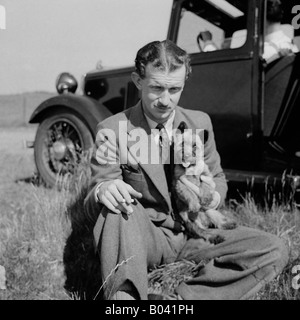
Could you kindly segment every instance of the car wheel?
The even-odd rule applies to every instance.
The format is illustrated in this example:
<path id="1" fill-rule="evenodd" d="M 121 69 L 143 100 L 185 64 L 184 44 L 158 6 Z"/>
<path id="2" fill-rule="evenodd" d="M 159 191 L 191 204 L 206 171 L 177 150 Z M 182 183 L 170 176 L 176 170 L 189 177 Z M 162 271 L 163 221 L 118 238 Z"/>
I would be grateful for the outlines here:
<path id="1" fill-rule="evenodd" d="M 74 114 L 65 112 L 63 113 L 57 113 L 47 118 L 43 121 L 40 124 L 37 131 L 34 146 L 34 156 L 37 169 L 40 176 L 43 181 L 47 186 L 52 187 L 56 184 L 58 175 L 73 174 L 76 167 L 82 158 L 83 152 L 91 149 L 93 145 L 93 138 L 90 131 L 83 121 Z"/>

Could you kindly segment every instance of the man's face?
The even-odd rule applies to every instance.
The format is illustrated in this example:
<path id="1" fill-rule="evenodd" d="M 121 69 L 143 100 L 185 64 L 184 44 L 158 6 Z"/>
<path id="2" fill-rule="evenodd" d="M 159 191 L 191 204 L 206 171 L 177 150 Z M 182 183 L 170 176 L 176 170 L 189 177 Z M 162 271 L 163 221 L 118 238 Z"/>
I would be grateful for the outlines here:
<path id="1" fill-rule="evenodd" d="M 167 72 L 156 69 L 150 64 L 147 64 L 145 72 L 146 75 L 144 79 L 140 78 L 137 74 L 133 75 L 133 79 L 137 87 L 141 92 L 142 103 L 144 111 L 149 118 L 159 123 L 165 122 L 173 112 L 177 105 L 184 87 L 186 75 L 186 68 L 184 65 L 175 71 Z"/>

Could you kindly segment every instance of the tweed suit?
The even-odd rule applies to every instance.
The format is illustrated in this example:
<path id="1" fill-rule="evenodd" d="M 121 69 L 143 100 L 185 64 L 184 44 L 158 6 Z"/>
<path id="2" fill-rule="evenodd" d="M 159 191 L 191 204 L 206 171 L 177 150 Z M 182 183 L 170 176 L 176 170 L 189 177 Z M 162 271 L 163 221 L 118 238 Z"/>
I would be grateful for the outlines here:
<path id="1" fill-rule="evenodd" d="M 96 153 L 92 160 L 93 179 L 90 187 L 90 191 L 85 200 L 85 208 L 89 215 L 97 217 L 94 232 L 95 246 L 99 254 L 105 299 L 109 299 L 126 280 L 142 299 L 147 299 L 147 271 L 150 266 L 171 262 L 184 257 L 197 261 L 208 257 L 211 261 L 193 281 L 181 284 L 176 291 L 185 299 L 235 299 L 246 298 L 259 290 L 264 283 L 275 277 L 287 262 L 287 251 L 281 240 L 274 236 L 257 230 L 240 227 L 235 230 L 212 230 L 212 233 L 220 233 L 226 240 L 222 243 L 214 246 L 202 240 L 190 240 L 178 227 L 178 222 L 175 221 L 166 179 L 162 164 L 151 164 L 151 133 L 140 102 L 135 106 L 109 118 L 98 124 L 98 132 L 105 133 L 96 137 L 96 149 L 103 144 L 103 136 L 109 142 L 110 148 L 116 159 L 115 163 L 100 163 Z M 177 106 L 175 110 L 174 129 L 184 120 L 189 128 L 204 129 L 208 133 L 204 148 L 204 159 L 214 177 L 217 192 L 221 195 L 221 206 L 226 197 L 227 185 L 215 143 L 213 129 L 209 116 L 201 111 L 189 110 Z M 100 182 L 121 178 L 144 196 L 133 204 L 133 212 L 130 216 L 114 214 L 95 200 L 95 189 Z M 131 151 L 136 143 L 136 135 L 144 136 L 147 141 L 142 161 Z M 104 135 L 108 128 L 113 135 Z M 257 273 L 261 277 L 259 281 L 253 276 Z"/>

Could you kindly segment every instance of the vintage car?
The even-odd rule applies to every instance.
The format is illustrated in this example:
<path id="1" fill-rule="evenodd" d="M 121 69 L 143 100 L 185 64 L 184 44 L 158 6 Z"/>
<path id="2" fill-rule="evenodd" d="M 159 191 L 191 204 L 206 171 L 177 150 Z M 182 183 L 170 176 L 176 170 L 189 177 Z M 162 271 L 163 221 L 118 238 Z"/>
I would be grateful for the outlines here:
<path id="1" fill-rule="evenodd" d="M 179 104 L 185 108 L 202 110 L 210 115 L 213 123 L 217 147 L 222 159 L 222 165 L 229 181 L 241 181 L 253 177 L 258 181 L 263 181 L 267 177 L 279 177 L 285 172 L 289 172 L 296 183 L 300 167 L 300 128 L 297 124 L 300 118 L 300 85 L 299 81 L 300 65 L 300 56 L 296 54 L 281 58 L 268 65 L 262 60 L 266 3 L 260 0 L 174 0 L 171 9 L 167 38 L 175 42 L 191 55 L 193 72 L 191 77 L 187 82 Z M 43 180 L 50 186 L 54 185 L 58 173 L 70 172 L 83 151 L 91 148 L 95 139 L 97 123 L 109 116 L 132 106 L 139 100 L 139 94 L 131 80 L 132 65 L 125 68 L 109 70 L 97 70 L 87 73 L 83 80 L 83 95 L 75 94 L 77 82 L 71 74 L 63 73 L 58 77 L 56 85 L 58 95 L 47 100 L 37 107 L 30 119 L 29 123 L 39 123 L 34 144 L 34 152 L 37 169 Z M 207 30 L 211 32 L 217 50 L 205 52 L 201 40 L 197 41 L 199 33 Z M 291 2 L 283 24 L 284 31 L 295 36 L 295 43 L 299 43 L 298 30 L 292 29 Z"/>

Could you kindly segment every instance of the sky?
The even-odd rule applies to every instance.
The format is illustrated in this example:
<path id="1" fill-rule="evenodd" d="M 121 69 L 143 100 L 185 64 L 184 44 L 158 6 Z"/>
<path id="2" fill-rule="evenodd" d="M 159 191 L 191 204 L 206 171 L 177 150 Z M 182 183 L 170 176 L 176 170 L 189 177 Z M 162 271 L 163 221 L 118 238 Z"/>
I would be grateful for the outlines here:
<path id="1" fill-rule="evenodd" d="M 111 68 L 133 65 L 135 55 L 138 49 L 150 41 L 166 39 L 172 3 L 171 0 L 35 0 L 0 0 L 0 8 L 5 8 L 5 21 L 0 21 L 0 94 L 10 94 L 39 91 L 55 92 L 55 81 L 59 73 L 66 71 L 72 73 L 79 82 L 82 76 L 87 72 L 94 69 L 100 59 L 104 68 Z"/>

